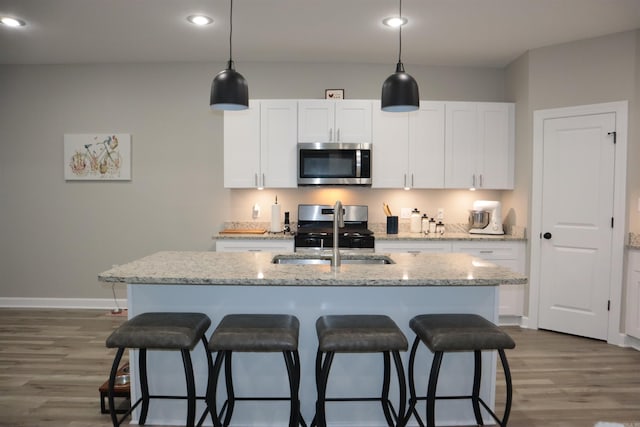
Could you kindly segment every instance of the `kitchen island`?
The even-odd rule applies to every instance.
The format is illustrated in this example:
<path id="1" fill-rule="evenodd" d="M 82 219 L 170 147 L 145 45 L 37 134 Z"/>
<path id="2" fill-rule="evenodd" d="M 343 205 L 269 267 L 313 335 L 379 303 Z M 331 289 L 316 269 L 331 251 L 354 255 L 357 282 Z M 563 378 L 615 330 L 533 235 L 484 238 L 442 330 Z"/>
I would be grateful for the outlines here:
<path id="1" fill-rule="evenodd" d="M 308 423 L 313 417 L 316 394 L 314 372 L 316 347 L 315 320 L 324 314 L 386 314 L 395 320 L 411 342 L 414 334 L 407 325 L 414 315 L 426 313 L 476 313 L 496 323 L 498 318 L 498 284 L 526 284 L 525 276 L 466 254 L 390 254 L 393 264 L 343 264 L 337 271 L 326 265 L 273 264 L 274 253 L 161 252 L 111 269 L 99 275 L 100 281 L 127 283 L 129 316 L 151 311 L 195 311 L 209 314 L 214 326 L 228 313 L 283 313 L 296 315 L 300 321 L 299 347 L 301 362 L 300 398 L 302 414 Z M 233 359 L 236 395 L 287 395 L 288 387 L 282 355 L 278 354 L 239 354 Z M 379 395 L 382 381 L 382 359 L 379 355 L 359 354 L 336 355 L 328 390 L 330 395 Z M 149 352 L 150 389 L 152 394 L 184 393 L 184 381 L 179 355 L 172 352 Z M 327 410 L 329 425 L 376 426 L 386 425 L 378 404 L 361 403 L 331 403 Z M 246 426 L 284 425 L 289 410 L 285 402 L 240 402 L 234 417 L 234 424 Z M 472 385 L 472 355 L 462 353 L 445 357 L 438 390 L 445 394 L 467 394 Z M 186 413 L 185 402 L 167 401 L 155 404 L 151 402 L 148 424 L 182 424 Z M 438 424 L 450 425 L 473 424 L 471 405 L 463 401 L 438 402 Z M 481 395 L 491 406 L 494 400 L 495 378 L 495 357 L 485 357 L 483 362 L 484 380 Z M 198 394 L 203 395 L 206 388 L 207 369 L 202 348 L 195 348 L 193 356 Z M 425 384 L 431 356 L 423 347 L 419 352 L 420 362 L 416 364 L 416 384 Z M 135 379 L 132 383 L 132 399 L 139 394 Z M 297 254 L 286 254 L 287 259 L 305 256 Z M 406 371 L 409 352 L 403 354 Z M 132 371 L 136 369 L 137 359 L 132 357 Z M 397 390 L 392 388 L 392 396 L 397 396 Z M 198 411 L 205 409 L 199 401 Z"/>

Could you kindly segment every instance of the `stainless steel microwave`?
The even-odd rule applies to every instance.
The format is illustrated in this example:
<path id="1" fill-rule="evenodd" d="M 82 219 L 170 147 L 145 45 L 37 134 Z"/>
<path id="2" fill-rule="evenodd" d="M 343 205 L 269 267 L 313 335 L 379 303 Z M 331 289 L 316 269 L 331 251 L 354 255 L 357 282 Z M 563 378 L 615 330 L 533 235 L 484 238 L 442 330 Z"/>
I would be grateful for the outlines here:
<path id="1" fill-rule="evenodd" d="M 371 185 L 372 180 L 371 175 L 371 144 L 365 143 L 298 143 L 298 170 L 297 181 L 298 185 Z"/>

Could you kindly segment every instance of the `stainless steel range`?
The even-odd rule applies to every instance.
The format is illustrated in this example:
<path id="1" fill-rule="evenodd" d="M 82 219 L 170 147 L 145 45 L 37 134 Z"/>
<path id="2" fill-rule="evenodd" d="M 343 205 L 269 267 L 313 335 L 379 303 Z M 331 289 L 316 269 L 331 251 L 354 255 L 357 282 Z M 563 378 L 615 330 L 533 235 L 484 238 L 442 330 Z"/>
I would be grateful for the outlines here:
<path id="1" fill-rule="evenodd" d="M 331 250 L 333 243 L 333 206 L 327 205 L 298 205 L 298 224 L 294 242 L 296 252 L 309 252 L 325 250 Z M 356 205 L 343 205 L 344 227 L 340 227 L 338 241 L 340 249 L 367 252 L 374 252 L 374 233 L 368 229 L 368 206 Z"/>

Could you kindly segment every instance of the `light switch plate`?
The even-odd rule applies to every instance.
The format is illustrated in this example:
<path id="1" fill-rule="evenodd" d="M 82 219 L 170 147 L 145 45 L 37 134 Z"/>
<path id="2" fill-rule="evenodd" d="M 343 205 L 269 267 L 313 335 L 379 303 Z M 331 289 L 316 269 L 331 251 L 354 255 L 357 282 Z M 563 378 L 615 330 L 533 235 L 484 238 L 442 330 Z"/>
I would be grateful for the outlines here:
<path id="1" fill-rule="evenodd" d="M 411 217 L 412 208 L 401 208 L 401 213 L 400 218 L 407 219 Z"/>

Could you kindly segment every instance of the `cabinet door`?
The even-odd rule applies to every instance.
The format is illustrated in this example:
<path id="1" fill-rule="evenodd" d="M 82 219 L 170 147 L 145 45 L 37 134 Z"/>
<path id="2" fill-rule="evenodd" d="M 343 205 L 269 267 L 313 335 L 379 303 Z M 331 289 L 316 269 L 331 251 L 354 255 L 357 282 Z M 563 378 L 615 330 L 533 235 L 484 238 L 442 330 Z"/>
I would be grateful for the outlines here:
<path id="1" fill-rule="evenodd" d="M 454 243 L 452 248 L 454 252 L 463 252 L 489 261 L 497 265 L 505 267 L 522 274 L 525 273 L 525 246 L 523 242 L 458 242 Z M 500 285 L 500 291 L 499 314 L 503 316 L 522 316 L 524 313 L 524 285 Z"/>
<path id="2" fill-rule="evenodd" d="M 260 108 L 261 126 L 261 156 L 261 176 L 262 186 L 266 188 L 297 188 L 296 172 L 297 116 L 297 100 L 270 100 L 261 102 Z"/>
<path id="3" fill-rule="evenodd" d="M 372 168 L 372 188 L 402 188 L 408 185 L 407 181 L 409 154 L 408 134 L 409 130 L 409 113 L 383 112 L 380 107 L 380 101 L 375 101 L 373 107 L 372 115 L 373 119 L 372 124 L 373 131 L 372 138 L 373 145 L 372 152 L 373 161 Z"/>
<path id="4" fill-rule="evenodd" d="M 439 102 L 421 101 L 419 110 L 409 113 L 408 165 L 408 175 L 409 185 L 413 188 L 435 189 L 444 188 L 445 152 L 445 103 Z M 390 114 L 400 114 L 398 113 L 386 113 Z"/>
<path id="5" fill-rule="evenodd" d="M 254 188 L 259 186 L 260 172 L 260 101 L 250 100 L 248 109 L 240 111 L 224 111 L 224 118 L 224 188 Z"/>
<path id="6" fill-rule="evenodd" d="M 640 339 L 640 251 L 630 251 L 628 258 L 627 294 L 626 311 L 626 333 L 631 336 Z"/>
<path id="7" fill-rule="evenodd" d="M 445 188 L 471 188 L 479 185 L 476 175 L 476 164 L 478 145 L 477 107 L 476 103 L 466 102 L 448 102 L 445 107 L 446 113 L 445 156 Z"/>
<path id="8" fill-rule="evenodd" d="M 335 101 L 335 132 L 333 141 L 337 142 L 356 143 L 370 143 L 372 140 L 372 120 L 371 101 L 355 100 L 342 100 L 340 101 Z"/>
<path id="9" fill-rule="evenodd" d="M 514 153 L 515 145 L 514 122 L 514 105 L 506 103 L 478 103 L 478 127 L 479 143 L 478 158 L 476 170 L 479 176 L 477 187 L 483 189 L 514 189 Z"/>
<path id="10" fill-rule="evenodd" d="M 334 128 L 335 122 L 335 101 L 325 100 L 302 100 L 298 102 L 298 138 L 299 142 L 335 142 Z"/>

